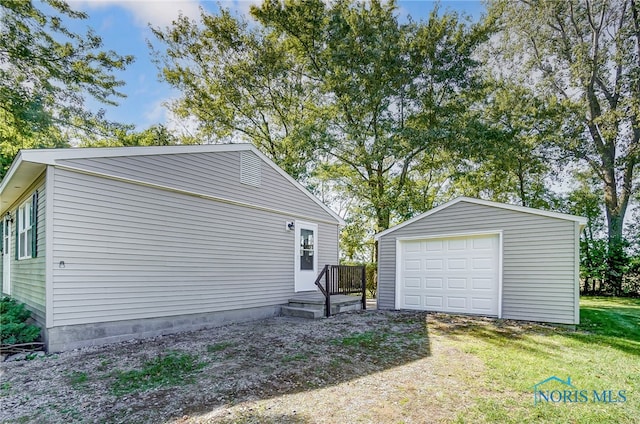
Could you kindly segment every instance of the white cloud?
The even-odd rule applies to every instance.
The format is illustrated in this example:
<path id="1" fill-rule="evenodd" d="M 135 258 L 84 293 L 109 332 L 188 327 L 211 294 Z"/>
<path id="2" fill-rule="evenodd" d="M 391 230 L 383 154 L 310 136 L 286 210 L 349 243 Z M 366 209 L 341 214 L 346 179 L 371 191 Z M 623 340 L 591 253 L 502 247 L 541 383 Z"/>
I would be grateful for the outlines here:
<path id="1" fill-rule="evenodd" d="M 103 8 L 115 6 L 126 10 L 133 15 L 135 24 L 141 27 L 145 27 L 149 24 L 155 27 L 164 27 L 169 25 L 181 14 L 195 20 L 200 17 L 200 12 L 199 8 L 200 4 L 200 0 L 76 0 L 69 3 L 81 5 L 83 9 L 99 8 Z"/>

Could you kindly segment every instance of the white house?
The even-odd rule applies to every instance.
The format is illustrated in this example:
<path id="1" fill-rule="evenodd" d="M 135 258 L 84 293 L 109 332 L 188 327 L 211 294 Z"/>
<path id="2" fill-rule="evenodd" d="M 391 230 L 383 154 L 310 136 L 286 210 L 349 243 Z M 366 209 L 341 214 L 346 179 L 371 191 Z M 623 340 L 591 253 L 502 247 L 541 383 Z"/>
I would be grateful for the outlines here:
<path id="1" fill-rule="evenodd" d="M 31 150 L 21 151 L 0 184 L 0 216 L 2 220 L 2 291 L 25 303 L 40 326 L 49 351 L 60 351 L 82 346 L 206 327 L 229 321 L 273 316 L 296 291 L 316 290 L 313 283 L 322 265 L 338 263 L 339 217 L 254 147 L 242 144 L 213 145 Z"/>

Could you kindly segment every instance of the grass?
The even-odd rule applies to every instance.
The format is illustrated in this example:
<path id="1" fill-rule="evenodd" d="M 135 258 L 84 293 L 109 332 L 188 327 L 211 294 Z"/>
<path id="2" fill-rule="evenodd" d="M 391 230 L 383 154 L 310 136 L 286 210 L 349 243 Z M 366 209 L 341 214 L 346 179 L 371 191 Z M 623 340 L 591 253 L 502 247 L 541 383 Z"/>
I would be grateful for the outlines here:
<path id="1" fill-rule="evenodd" d="M 119 371 L 115 373 L 115 380 L 111 387 L 112 393 L 118 396 L 134 392 L 145 391 L 160 387 L 167 387 L 180 385 L 191 382 L 194 373 L 207 364 L 202 362 L 198 362 L 196 356 L 185 353 L 175 352 L 169 352 L 168 354 L 162 355 L 145 362 L 142 368 L 128 371 Z"/>
<path id="2" fill-rule="evenodd" d="M 223 351 L 230 347 L 231 347 L 235 344 L 234 343 L 228 342 L 222 342 L 211 345 L 207 345 L 207 351 L 210 353 L 214 353 Z"/>
<path id="3" fill-rule="evenodd" d="M 88 380 L 88 376 L 86 372 L 73 371 L 67 376 L 69 383 L 73 386 L 71 387 L 77 388 L 81 386 L 87 382 Z"/>
<path id="4" fill-rule="evenodd" d="M 486 370 L 480 382 L 468 382 L 475 390 L 473 405 L 457 417 L 457 422 L 497 422 L 510 423 L 533 422 L 574 422 L 597 423 L 606 422 L 633 423 L 640 417 L 640 299 L 582 298 L 581 303 L 581 323 L 576 331 L 550 326 L 536 326 L 509 328 L 508 323 L 476 320 L 457 329 L 439 330 L 449 337 L 447 342 L 477 356 L 484 362 Z M 576 402 L 541 402 L 534 404 L 533 385 L 552 376 L 565 380 L 569 377 L 576 390 L 585 391 L 586 401 Z M 613 403 L 594 402 L 596 394 L 602 398 L 602 392 L 611 390 L 612 399 L 620 401 Z M 548 391 L 567 389 L 559 383 L 551 382 L 541 388 Z M 621 403 L 620 389 L 627 399 Z"/>
<path id="5" fill-rule="evenodd" d="M 355 333 L 348 336 L 332 340 L 331 343 L 337 345 L 353 348 L 379 349 L 381 344 L 387 339 L 387 334 L 376 331 L 367 331 L 359 333 Z"/>

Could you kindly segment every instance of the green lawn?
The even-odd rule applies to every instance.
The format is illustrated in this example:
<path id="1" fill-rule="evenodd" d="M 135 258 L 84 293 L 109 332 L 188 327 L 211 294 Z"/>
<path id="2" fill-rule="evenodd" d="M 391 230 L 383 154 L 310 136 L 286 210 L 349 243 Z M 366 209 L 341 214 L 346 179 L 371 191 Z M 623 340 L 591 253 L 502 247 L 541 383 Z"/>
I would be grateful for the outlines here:
<path id="1" fill-rule="evenodd" d="M 640 422 L 640 299 L 590 297 L 581 299 L 581 323 L 575 331 L 549 326 L 518 326 L 499 321 L 495 324 L 471 323 L 453 331 L 443 331 L 451 344 L 481 358 L 486 368 L 480 382 L 468 382 L 474 387 L 471 405 L 465 412 L 458 415 L 457 422 L 463 423 L 490 422 L 521 423 L 525 422 L 634 423 Z M 569 377 L 575 389 L 568 388 L 557 382 L 550 382 L 540 388 L 544 391 L 561 390 L 555 393 L 556 399 L 566 388 L 583 394 L 568 393 L 567 402 L 548 402 L 543 400 L 534 405 L 533 385 L 552 376 L 565 380 Z M 610 391 L 614 402 L 594 402 L 594 390 L 602 400 L 602 391 Z"/>

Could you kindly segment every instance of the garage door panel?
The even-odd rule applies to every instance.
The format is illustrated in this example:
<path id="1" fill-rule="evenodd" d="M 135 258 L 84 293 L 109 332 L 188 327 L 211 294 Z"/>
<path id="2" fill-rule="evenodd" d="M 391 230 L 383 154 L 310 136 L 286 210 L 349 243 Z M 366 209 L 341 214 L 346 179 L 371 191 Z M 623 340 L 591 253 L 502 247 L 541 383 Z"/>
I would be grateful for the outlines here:
<path id="1" fill-rule="evenodd" d="M 440 259 L 435 260 L 429 259 L 428 258 L 425 262 L 425 270 L 428 271 L 442 271 L 444 268 L 444 260 Z"/>
<path id="2" fill-rule="evenodd" d="M 472 241 L 472 248 L 475 250 L 489 250 L 493 248 L 494 246 L 494 239 L 490 238 L 474 238 Z"/>
<path id="3" fill-rule="evenodd" d="M 466 270 L 467 268 L 467 261 L 466 259 L 458 258 L 454 258 L 456 259 L 451 259 L 447 260 L 447 270 L 452 271 Z"/>
<path id="4" fill-rule="evenodd" d="M 425 278 L 425 288 L 430 289 L 442 289 L 443 287 L 443 283 L 444 279 L 442 278 Z"/>
<path id="5" fill-rule="evenodd" d="M 443 251 L 443 242 L 440 240 L 436 240 L 432 241 L 428 241 L 424 243 L 425 249 L 426 251 L 431 252 L 439 252 Z"/>
<path id="6" fill-rule="evenodd" d="M 465 278 L 448 278 L 447 281 L 447 289 L 452 290 L 466 290 L 467 288 L 467 279 Z"/>
<path id="7" fill-rule="evenodd" d="M 408 307 L 420 307 L 421 305 L 421 296 L 419 295 L 405 295 L 404 297 L 405 305 Z"/>
<path id="8" fill-rule="evenodd" d="M 467 240 L 465 239 L 451 239 L 447 241 L 447 249 L 450 251 L 461 251 L 466 249 L 467 247 Z"/>
<path id="9" fill-rule="evenodd" d="M 421 252 L 421 243 L 410 243 L 412 244 L 407 244 L 406 248 L 405 253 L 409 254 L 410 253 L 417 253 Z"/>
<path id="10" fill-rule="evenodd" d="M 421 288 L 421 283 L 422 279 L 419 277 L 412 277 L 414 278 L 407 277 L 409 278 L 405 278 L 405 287 L 409 289 L 416 288 Z"/>
<path id="11" fill-rule="evenodd" d="M 492 290 L 494 289 L 495 281 L 491 278 L 472 278 L 471 281 L 471 289 L 474 290 Z"/>
<path id="12" fill-rule="evenodd" d="M 430 309 L 428 310 L 438 310 L 438 311 L 443 309 L 444 299 L 442 296 L 424 296 L 425 300 L 424 306 L 428 308 Z"/>
<path id="13" fill-rule="evenodd" d="M 400 250 L 401 272 L 399 288 L 402 292 L 399 296 L 401 308 L 463 313 L 474 313 L 488 315 L 498 315 L 499 243 L 499 235 L 486 235 L 424 240 L 416 240 L 401 242 Z"/>
<path id="14" fill-rule="evenodd" d="M 474 312 L 483 313 L 489 313 L 492 311 L 494 300 L 491 298 L 483 298 L 473 297 L 471 300 L 471 307 Z"/>
<path id="15" fill-rule="evenodd" d="M 491 257 L 483 257 L 481 258 L 473 258 L 472 263 L 472 269 L 475 270 L 492 270 L 496 267 L 494 263 L 495 259 Z"/>
<path id="16" fill-rule="evenodd" d="M 465 312 L 467 309 L 467 298 L 465 297 L 447 296 L 446 300 L 447 308 L 448 310 L 452 310 L 452 311 L 456 310 L 461 312 Z"/>
<path id="17" fill-rule="evenodd" d="M 407 271 L 420 271 L 421 269 L 421 261 L 419 260 L 413 260 L 407 259 L 406 261 L 405 259 L 404 269 Z"/>

